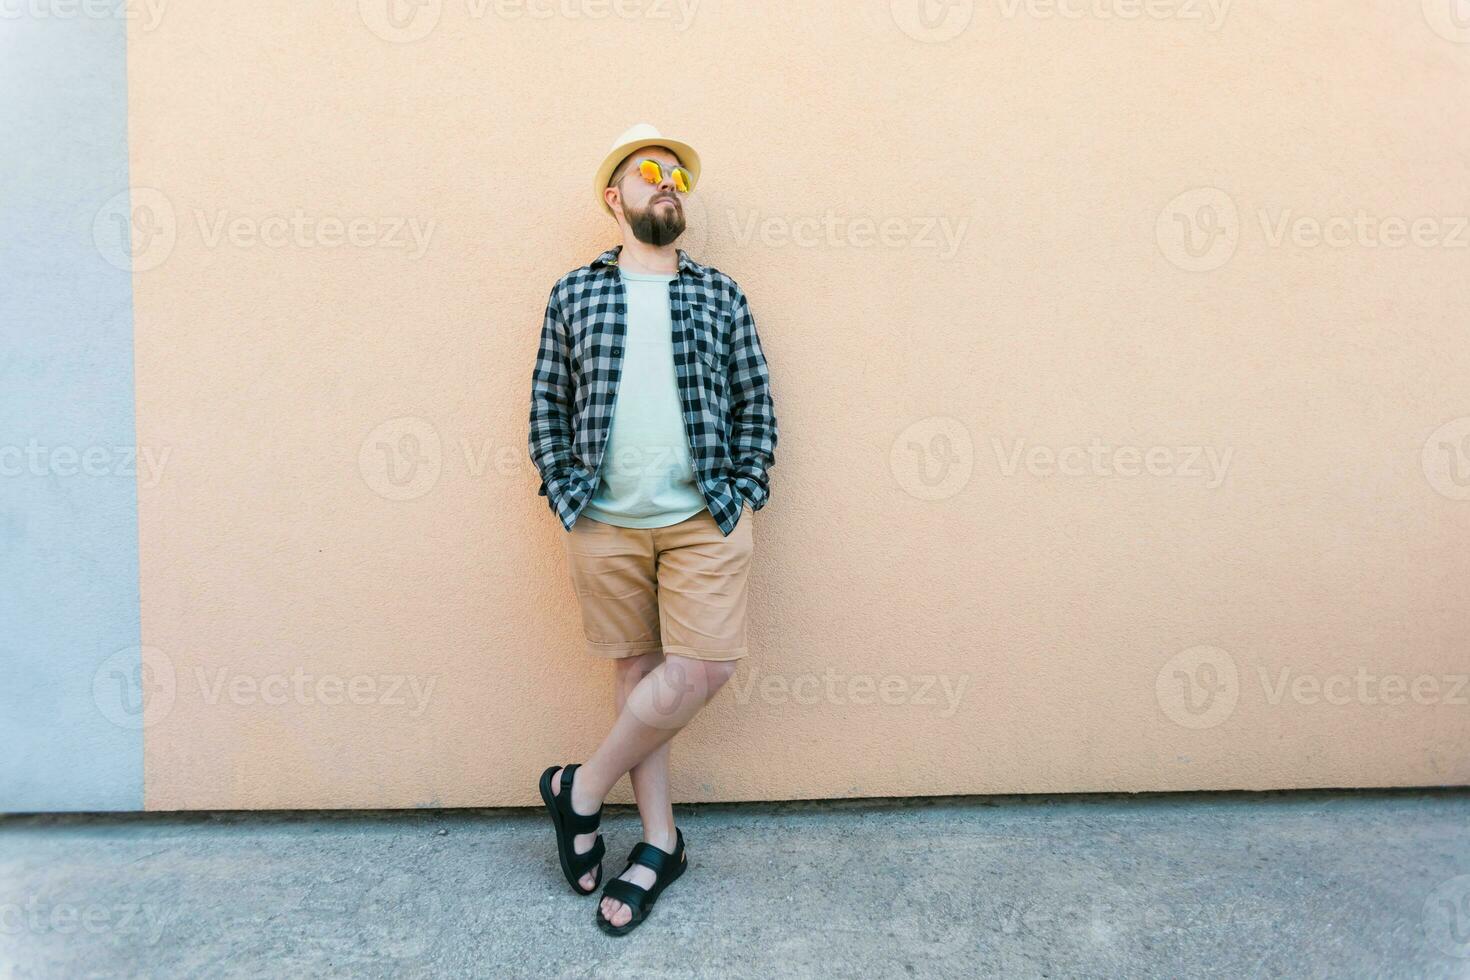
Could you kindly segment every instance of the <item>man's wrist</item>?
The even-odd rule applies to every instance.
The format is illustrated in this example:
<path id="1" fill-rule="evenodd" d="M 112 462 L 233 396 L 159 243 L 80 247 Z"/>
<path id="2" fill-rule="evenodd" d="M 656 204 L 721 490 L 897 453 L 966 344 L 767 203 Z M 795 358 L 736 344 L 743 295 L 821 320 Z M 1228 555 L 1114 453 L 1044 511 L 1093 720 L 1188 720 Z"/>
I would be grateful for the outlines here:
<path id="1" fill-rule="evenodd" d="M 750 478 L 741 476 L 735 480 L 734 487 L 736 494 L 751 504 L 752 510 L 759 510 L 764 506 L 769 495 L 768 489 L 763 487 L 756 481 Z"/>

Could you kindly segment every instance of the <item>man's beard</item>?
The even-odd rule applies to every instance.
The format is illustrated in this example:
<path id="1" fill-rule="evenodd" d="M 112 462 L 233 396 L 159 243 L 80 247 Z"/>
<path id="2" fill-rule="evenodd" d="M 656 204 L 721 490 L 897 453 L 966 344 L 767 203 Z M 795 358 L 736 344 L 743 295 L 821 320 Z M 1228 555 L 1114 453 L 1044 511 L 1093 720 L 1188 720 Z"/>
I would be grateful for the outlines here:
<path id="1" fill-rule="evenodd" d="M 661 247 L 673 243 L 684 231 L 686 226 L 682 206 L 675 198 L 672 207 L 664 207 L 660 198 L 641 211 L 631 212 L 624 208 L 630 228 L 637 239 L 648 244 Z"/>

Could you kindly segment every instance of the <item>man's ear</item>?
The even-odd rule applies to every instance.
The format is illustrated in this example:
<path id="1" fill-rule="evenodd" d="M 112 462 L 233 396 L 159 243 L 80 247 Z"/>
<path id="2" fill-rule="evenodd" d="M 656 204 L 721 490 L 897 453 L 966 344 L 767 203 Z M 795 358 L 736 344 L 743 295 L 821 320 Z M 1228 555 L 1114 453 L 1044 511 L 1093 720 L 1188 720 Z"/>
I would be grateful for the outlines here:
<path id="1" fill-rule="evenodd" d="M 613 214 L 616 219 L 621 205 L 620 196 L 620 190 L 614 185 L 609 185 L 604 191 L 604 198 Z"/>

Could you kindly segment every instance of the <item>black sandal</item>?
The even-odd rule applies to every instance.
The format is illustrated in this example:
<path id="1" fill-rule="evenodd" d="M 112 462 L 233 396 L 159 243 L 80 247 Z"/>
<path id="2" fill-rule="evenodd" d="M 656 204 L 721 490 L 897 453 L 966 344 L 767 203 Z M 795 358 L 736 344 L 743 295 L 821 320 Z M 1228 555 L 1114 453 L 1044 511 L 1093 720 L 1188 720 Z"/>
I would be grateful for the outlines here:
<path id="1" fill-rule="evenodd" d="M 577 814 L 571 807 L 571 786 L 578 763 L 561 766 L 551 766 L 544 771 L 540 779 L 540 791 L 555 828 L 557 848 L 562 869 L 569 884 L 580 895 L 592 895 L 601 884 L 602 876 L 601 861 L 606 849 L 602 834 L 598 833 L 594 843 L 586 852 L 577 853 L 574 849 L 575 835 L 595 832 L 600 825 L 602 808 L 592 815 Z M 597 870 L 596 880 L 590 890 L 583 891 L 578 880 L 595 866 Z M 559 793 L 552 794 L 552 779 L 559 768 L 562 773 Z"/>
<path id="2" fill-rule="evenodd" d="M 627 905 L 632 914 L 630 920 L 621 926 L 614 926 L 602 913 L 600 901 L 596 914 L 597 925 L 608 935 L 620 936 L 630 932 L 649 916 L 661 892 L 680 877 L 688 867 L 683 832 L 676 827 L 676 844 L 672 854 L 642 840 L 631 850 L 624 872 L 635 863 L 650 868 L 657 878 L 651 887 L 645 888 L 621 877 L 611 879 L 603 890 L 603 897 L 614 899 Z"/>

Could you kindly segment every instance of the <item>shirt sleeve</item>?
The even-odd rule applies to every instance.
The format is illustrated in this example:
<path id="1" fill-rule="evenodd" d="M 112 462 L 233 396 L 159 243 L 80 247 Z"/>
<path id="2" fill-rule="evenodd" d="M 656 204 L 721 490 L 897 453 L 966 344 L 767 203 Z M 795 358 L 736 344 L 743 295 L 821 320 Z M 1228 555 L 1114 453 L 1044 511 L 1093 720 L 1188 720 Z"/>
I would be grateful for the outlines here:
<path id="1" fill-rule="evenodd" d="M 566 327 L 557 299 L 557 289 L 553 287 L 547 303 L 532 379 L 528 445 L 530 457 L 543 479 L 539 494 L 546 495 L 548 485 L 565 476 L 572 466 L 572 416 L 571 411 L 573 384 L 570 362 L 570 350 Z"/>
<path id="2" fill-rule="evenodd" d="M 734 288 L 735 312 L 728 368 L 729 384 L 733 400 L 731 412 L 733 424 L 730 452 L 736 471 L 735 488 L 751 503 L 753 511 L 761 509 L 769 498 L 769 471 L 775 464 L 778 429 L 768 369 L 753 315 L 743 292 L 737 284 Z"/>

